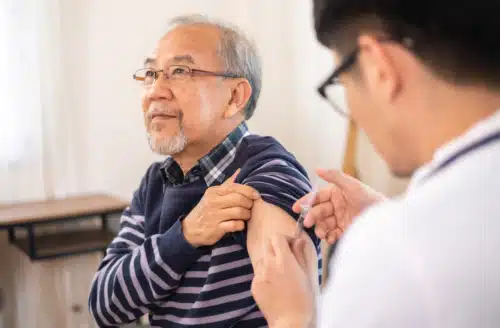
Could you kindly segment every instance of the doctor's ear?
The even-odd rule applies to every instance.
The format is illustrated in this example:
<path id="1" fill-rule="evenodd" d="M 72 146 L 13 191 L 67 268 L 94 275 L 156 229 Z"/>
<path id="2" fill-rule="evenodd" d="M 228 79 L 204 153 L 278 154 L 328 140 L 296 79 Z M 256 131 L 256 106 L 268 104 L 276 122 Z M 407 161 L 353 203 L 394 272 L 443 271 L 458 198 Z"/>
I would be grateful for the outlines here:
<path id="1" fill-rule="evenodd" d="M 252 92 L 252 87 L 246 79 L 236 79 L 234 84 L 231 89 L 231 97 L 228 104 L 228 107 L 224 113 L 224 118 L 229 118 L 240 112 L 242 113 L 246 106 L 251 96 Z"/>

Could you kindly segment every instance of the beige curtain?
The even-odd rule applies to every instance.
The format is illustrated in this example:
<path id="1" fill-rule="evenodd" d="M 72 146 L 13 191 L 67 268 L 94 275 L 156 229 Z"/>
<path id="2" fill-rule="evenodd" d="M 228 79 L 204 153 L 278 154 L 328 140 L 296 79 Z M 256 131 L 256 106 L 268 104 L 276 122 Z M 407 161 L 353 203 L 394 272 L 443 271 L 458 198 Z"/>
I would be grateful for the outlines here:
<path id="1" fill-rule="evenodd" d="M 59 0 L 0 0 L 0 70 L 1 74 L 0 85 L 0 204 L 36 199 L 44 199 L 68 194 L 75 190 L 75 171 L 72 141 L 72 119 L 64 98 L 61 64 L 60 25 Z M 1 230 L 0 235 L 0 297 L 3 301 L 0 307 L 0 328 L 33 327 L 91 327 L 82 325 L 73 317 L 66 317 L 73 314 L 71 310 L 72 303 L 81 305 L 84 312 L 88 287 L 81 278 L 98 265 L 98 258 L 90 265 L 82 265 L 77 258 L 67 262 L 60 260 L 43 263 L 31 263 L 26 256 L 8 243 L 7 231 Z M 80 298 L 76 302 L 75 293 Z"/>

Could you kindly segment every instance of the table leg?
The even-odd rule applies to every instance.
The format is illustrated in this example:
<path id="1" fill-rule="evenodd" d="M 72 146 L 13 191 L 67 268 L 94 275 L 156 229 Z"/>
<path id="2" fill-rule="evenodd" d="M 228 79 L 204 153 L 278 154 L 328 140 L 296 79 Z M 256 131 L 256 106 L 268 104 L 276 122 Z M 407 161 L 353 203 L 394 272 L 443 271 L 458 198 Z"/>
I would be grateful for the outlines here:
<path id="1" fill-rule="evenodd" d="M 101 227 L 103 231 L 107 231 L 108 229 L 108 215 L 106 214 L 102 214 L 101 217 Z M 106 255 L 106 250 L 103 250 L 103 259 Z"/>
<path id="2" fill-rule="evenodd" d="M 108 220 L 108 215 L 106 214 L 102 214 L 101 217 L 101 221 L 102 225 L 101 223 L 102 230 L 108 230 L 108 223 L 107 218 Z"/>
<path id="3" fill-rule="evenodd" d="M 12 244 L 14 243 L 15 239 L 15 229 L 14 227 L 10 227 L 9 229 L 8 227 L 8 235 L 9 243 Z"/>
<path id="4" fill-rule="evenodd" d="M 35 240 L 34 232 L 34 228 L 32 224 L 31 224 L 27 226 L 28 237 L 29 247 L 29 255 L 32 260 L 37 258 L 36 257 Z"/>

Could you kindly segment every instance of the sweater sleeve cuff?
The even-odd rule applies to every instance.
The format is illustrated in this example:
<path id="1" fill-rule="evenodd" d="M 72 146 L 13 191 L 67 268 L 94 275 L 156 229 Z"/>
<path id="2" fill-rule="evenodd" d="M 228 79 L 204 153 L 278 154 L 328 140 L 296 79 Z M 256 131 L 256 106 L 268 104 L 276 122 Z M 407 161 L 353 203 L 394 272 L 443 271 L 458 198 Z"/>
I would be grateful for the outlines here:
<path id="1" fill-rule="evenodd" d="M 183 232 L 181 220 L 177 220 L 172 227 L 158 238 L 158 242 L 162 255 L 163 260 L 176 271 L 180 273 L 186 272 L 189 267 L 207 252 L 206 247 L 195 248 L 186 240 Z"/>

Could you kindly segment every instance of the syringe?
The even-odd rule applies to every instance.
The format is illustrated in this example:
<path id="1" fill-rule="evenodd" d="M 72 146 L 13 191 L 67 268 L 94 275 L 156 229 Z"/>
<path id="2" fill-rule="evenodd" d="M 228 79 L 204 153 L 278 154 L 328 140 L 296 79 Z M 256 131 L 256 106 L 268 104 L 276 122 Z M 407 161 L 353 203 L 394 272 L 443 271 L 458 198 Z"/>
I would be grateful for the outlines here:
<path id="1" fill-rule="evenodd" d="M 304 221 L 315 200 L 317 192 L 317 186 L 315 186 L 306 204 L 302 204 L 300 205 L 301 209 L 299 217 L 297 220 L 295 238 L 299 237 L 301 232 L 304 230 Z"/>

